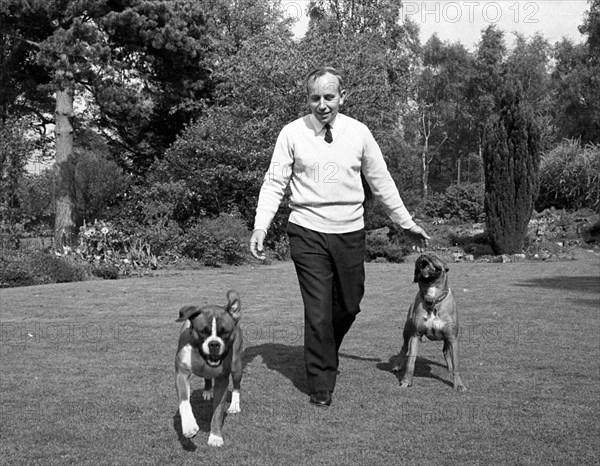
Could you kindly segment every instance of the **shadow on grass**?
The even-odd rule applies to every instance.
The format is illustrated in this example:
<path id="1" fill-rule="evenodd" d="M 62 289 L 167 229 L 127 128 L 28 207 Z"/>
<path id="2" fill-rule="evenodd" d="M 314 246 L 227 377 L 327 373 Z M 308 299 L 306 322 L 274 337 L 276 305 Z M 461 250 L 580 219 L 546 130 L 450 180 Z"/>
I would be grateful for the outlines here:
<path id="1" fill-rule="evenodd" d="M 266 343 L 257 346 L 253 346 L 245 349 L 242 358 L 244 367 L 259 356 L 268 369 L 278 372 L 291 381 L 298 390 L 308 395 L 309 393 L 304 364 L 304 351 L 303 346 L 291 346 L 278 343 Z"/>
<path id="2" fill-rule="evenodd" d="M 428 378 L 438 380 L 451 387 L 453 387 L 453 382 L 445 379 L 432 372 L 432 366 L 438 366 L 447 371 L 447 368 L 445 364 L 441 364 L 430 359 L 417 356 L 416 362 L 415 363 L 414 378 Z M 386 363 L 381 363 L 377 364 L 377 368 L 385 372 L 388 372 L 396 376 L 399 385 L 405 372 L 404 369 L 398 372 L 395 372 L 391 370 L 395 363 L 398 356 L 395 356 Z M 413 382 L 413 387 L 414 385 L 416 382 Z"/>
<path id="3" fill-rule="evenodd" d="M 373 362 L 381 362 L 381 359 L 377 358 L 366 358 L 358 356 L 341 353 L 339 353 L 339 357 L 349 359 L 362 361 Z"/>
<path id="4" fill-rule="evenodd" d="M 553 289 L 560 289 L 568 291 L 582 291 L 600 294 L 600 280 L 599 276 L 585 276 L 579 277 L 564 276 L 558 277 L 532 279 L 516 284 L 516 286 L 525 287 L 535 287 Z"/>
<path id="5" fill-rule="evenodd" d="M 191 391 L 190 402 L 194 416 L 199 428 L 198 434 L 193 438 L 198 442 L 206 441 L 208 437 L 213 411 L 213 400 L 204 400 L 202 396 L 203 388 L 199 388 Z M 183 449 L 191 452 L 196 450 L 197 446 L 194 441 L 183 436 L 181 425 L 181 418 L 178 409 L 173 417 L 173 427 L 178 436 L 178 439 Z M 198 381 L 203 379 L 195 377 L 191 381 Z M 206 439 L 203 440 L 202 433 L 206 434 Z M 227 415 L 225 411 L 224 418 L 224 423 Z"/>

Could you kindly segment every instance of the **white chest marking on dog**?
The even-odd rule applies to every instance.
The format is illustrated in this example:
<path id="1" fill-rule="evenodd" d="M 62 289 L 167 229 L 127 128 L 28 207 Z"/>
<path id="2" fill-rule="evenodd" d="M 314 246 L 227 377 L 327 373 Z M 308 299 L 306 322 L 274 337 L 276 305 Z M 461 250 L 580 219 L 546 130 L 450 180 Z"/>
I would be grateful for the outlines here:
<path id="1" fill-rule="evenodd" d="M 424 298 L 428 300 L 433 300 L 438 296 L 441 294 L 439 288 L 435 286 L 430 286 L 432 287 L 429 287 L 424 295 Z"/>

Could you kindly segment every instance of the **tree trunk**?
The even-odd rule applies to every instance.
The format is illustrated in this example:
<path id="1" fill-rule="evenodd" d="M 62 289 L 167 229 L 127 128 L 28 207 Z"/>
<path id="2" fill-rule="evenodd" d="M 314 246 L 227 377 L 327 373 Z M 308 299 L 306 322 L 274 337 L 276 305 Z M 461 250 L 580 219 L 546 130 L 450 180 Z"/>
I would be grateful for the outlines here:
<path id="1" fill-rule="evenodd" d="M 55 125 L 56 145 L 56 155 L 57 181 L 55 193 L 55 216 L 54 239 L 56 248 L 71 244 L 75 228 L 74 215 L 73 174 L 73 128 L 72 123 L 73 113 L 73 86 L 64 84 L 56 93 Z"/>
<path id="2" fill-rule="evenodd" d="M 421 156 L 421 182 L 422 200 L 426 200 L 428 196 L 428 174 L 429 170 L 428 163 L 427 150 L 425 149 Z"/>
<path id="3" fill-rule="evenodd" d="M 430 134 L 425 126 L 425 122 L 423 120 L 423 133 L 424 143 L 423 150 L 421 156 L 421 183 L 422 199 L 426 200 L 428 196 L 428 188 L 429 166 L 429 134 Z"/>

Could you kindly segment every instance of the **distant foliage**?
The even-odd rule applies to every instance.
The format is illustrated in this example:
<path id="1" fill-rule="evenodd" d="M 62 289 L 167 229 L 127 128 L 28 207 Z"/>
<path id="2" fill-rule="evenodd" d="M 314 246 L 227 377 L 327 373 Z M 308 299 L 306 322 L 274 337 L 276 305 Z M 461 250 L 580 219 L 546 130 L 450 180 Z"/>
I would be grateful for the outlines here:
<path id="1" fill-rule="evenodd" d="M 215 267 L 225 264 L 230 265 L 239 265 L 247 261 L 248 242 L 250 235 L 245 223 L 238 213 L 232 214 L 222 214 L 213 219 L 205 218 L 201 219 L 185 233 L 182 251 L 186 256 L 199 260 L 203 265 Z"/>
<path id="2" fill-rule="evenodd" d="M 410 251 L 406 244 L 400 244 L 391 241 L 387 233 L 380 231 L 369 232 L 366 238 L 365 260 L 368 262 L 379 261 L 377 260 L 395 263 L 400 263 L 404 261 L 404 258 Z"/>
<path id="3" fill-rule="evenodd" d="M 485 216 L 484 209 L 484 183 L 464 183 L 449 186 L 444 193 L 433 193 L 426 201 L 423 208 L 423 213 L 434 218 L 450 219 L 451 218 L 463 220 L 469 222 L 481 222 Z"/>
<path id="4" fill-rule="evenodd" d="M 540 190 L 536 205 L 536 210 L 541 211 L 551 207 L 562 209 L 576 210 L 586 208 L 600 211 L 600 145 L 590 145 L 582 146 L 578 140 L 566 140 L 543 157 L 540 168 Z"/>
<path id="5" fill-rule="evenodd" d="M 181 245 L 182 225 L 195 213 L 193 195 L 183 182 L 158 182 L 147 185 L 136 186 L 128 193 L 119 209 L 115 209 L 108 218 L 119 230 L 137 238 L 149 247 L 153 255 L 158 256 L 179 251 Z"/>
<path id="6" fill-rule="evenodd" d="M 85 225 L 81 228 L 79 236 L 79 245 L 75 251 L 64 249 L 67 255 L 74 254 L 92 265 L 97 275 L 103 278 L 115 278 L 114 274 L 127 275 L 133 270 L 142 268 L 147 269 L 153 269 L 157 267 L 157 258 L 152 252 L 150 245 L 135 234 L 131 235 L 120 230 L 110 223 L 103 221 L 97 221 L 90 225 Z"/>
<path id="7" fill-rule="evenodd" d="M 91 276 L 91 270 L 83 264 L 71 261 L 55 253 L 39 251 L 32 253 L 15 250 L 5 250 L 0 258 L 0 288 L 71 282 L 88 280 Z"/>

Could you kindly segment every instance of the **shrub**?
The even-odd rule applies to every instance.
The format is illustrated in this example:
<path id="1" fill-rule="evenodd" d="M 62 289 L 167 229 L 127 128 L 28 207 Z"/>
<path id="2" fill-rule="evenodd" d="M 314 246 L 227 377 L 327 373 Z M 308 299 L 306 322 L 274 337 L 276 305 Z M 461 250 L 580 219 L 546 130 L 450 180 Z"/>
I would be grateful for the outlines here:
<path id="1" fill-rule="evenodd" d="M 104 264 L 93 268 L 92 271 L 93 275 L 103 279 L 115 279 L 119 278 L 120 271 L 118 267 L 114 265 Z"/>
<path id="2" fill-rule="evenodd" d="M 0 288 L 10 287 L 27 286 L 36 284 L 36 277 L 33 271 L 23 259 L 18 257 L 17 261 L 13 258 L 5 256 L 0 261 Z"/>
<path id="3" fill-rule="evenodd" d="M 423 209 L 424 214 L 434 218 L 457 218 L 469 222 L 479 222 L 483 220 L 484 214 L 484 183 L 464 183 L 450 186 L 442 193 L 435 193 L 426 200 Z"/>
<path id="4" fill-rule="evenodd" d="M 182 236 L 183 230 L 180 224 L 188 220 L 192 207 L 192 195 L 183 182 L 159 182 L 146 186 L 135 186 L 128 195 L 124 204 L 108 218 L 115 227 L 149 247 L 153 254 L 157 256 L 180 251 L 182 244 Z"/>
<path id="5" fill-rule="evenodd" d="M 600 210 L 600 145 L 588 145 L 582 148 L 578 140 L 566 140 L 542 158 L 540 169 L 540 186 L 539 193 L 536 203 L 536 211 L 542 211 L 550 207 L 573 210 L 588 208 L 598 211 Z"/>
<path id="6" fill-rule="evenodd" d="M 49 277 L 51 283 L 65 283 L 79 281 L 86 281 L 89 277 L 89 272 L 82 264 L 75 262 L 69 261 L 55 254 L 41 252 L 33 255 L 32 260 L 32 264 L 38 276 Z"/>
<path id="7" fill-rule="evenodd" d="M 90 277 L 89 269 L 83 265 L 66 259 L 53 253 L 39 251 L 31 253 L 25 253 L 18 251 L 5 251 L 5 253 L 0 261 L 0 287 L 12 287 L 54 283 L 61 283 L 88 280 Z"/>
<path id="8" fill-rule="evenodd" d="M 182 251 L 185 255 L 198 260 L 205 265 L 215 267 L 224 263 L 230 265 L 239 265 L 245 262 L 247 258 L 247 245 L 249 238 L 249 232 L 239 213 L 222 214 L 215 218 L 203 218 L 185 233 Z"/>
<path id="9" fill-rule="evenodd" d="M 286 261 L 291 259 L 289 239 L 286 235 L 279 240 L 274 243 L 273 251 L 274 255 L 277 260 Z"/>
<path id="10" fill-rule="evenodd" d="M 219 250 L 222 252 L 222 259 L 226 264 L 231 265 L 240 265 L 246 261 L 246 241 L 240 240 L 230 236 L 220 242 L 218 245 Z"/>
<path id="11" fill-rule="evenodd" d="M 582 232 L 582 236 L 585 242 L 592 244 L 600 244 L 600 220 L 598 220 L 594 223 L 584 228 Z"/>
<path id="12" fill-rule="evenodd" d="M 404 261 L 404 256 L 408 254 L 410 250 L 406 245 L 395 244 L 391 242 L 387 234 L 387 228 L 378 230 L 374 230 L 367 233 L 366 242 L 365 259 L 368 263 L 380 259 L 384 259 L 389 262 L 399 263 Z"/>

